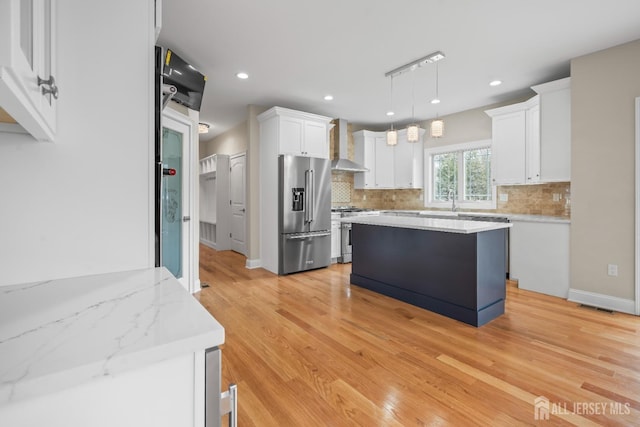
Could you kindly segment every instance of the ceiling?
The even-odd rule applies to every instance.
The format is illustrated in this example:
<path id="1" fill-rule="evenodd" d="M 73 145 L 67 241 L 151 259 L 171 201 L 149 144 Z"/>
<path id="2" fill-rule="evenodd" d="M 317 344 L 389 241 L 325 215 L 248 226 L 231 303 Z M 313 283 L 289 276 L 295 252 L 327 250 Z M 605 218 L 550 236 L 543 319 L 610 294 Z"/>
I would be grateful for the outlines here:
<path id="1" fill-rule="evenodd" d="M 211 125 L 211 131 L 200 139 L 208 140 L 246 120 L 247 106 L 251 104 L 269 107 L 276 105 L 343 119 L 374 129 L 384 129 L 392 123 L 386 112 L 392 107 L 394 124 L 401 125 L 412 121 L 412 105 L 419 121 L 513 99 L 527 94 L 530 86 L 570 75 L 570 59 L 640 38 L 640 0 L 402 0 L 388 1 L 366 0 L 163 0 L 163 26 L 158 44 L 171 49 L 208 77 L 199 119 Z M 447 57 L 438 63 L 440 105 L 430 104 L 436 90 L 436 65 L 430 64 L 394 78 L 392 100 L 390 79 L 384 73 L 439 50 Z M 242 81 L 235 76 L 238 71 L 248 72 L 249 78 Z M 503 85 L 491 88 L 488 84 L 493 79 L 503 80 Z M 328 94 L 334 95 L 333 102 L 322 99 Z"/>

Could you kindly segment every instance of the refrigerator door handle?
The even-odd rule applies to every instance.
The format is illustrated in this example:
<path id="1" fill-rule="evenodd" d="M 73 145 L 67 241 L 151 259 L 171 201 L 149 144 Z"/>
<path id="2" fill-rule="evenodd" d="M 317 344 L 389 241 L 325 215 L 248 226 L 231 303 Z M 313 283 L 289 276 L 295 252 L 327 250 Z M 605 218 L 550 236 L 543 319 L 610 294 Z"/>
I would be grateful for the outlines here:
<path id="1" fill-rule="evenodd" d="M 325 232 L 321 232 L 303 233 L 287 235 L 285 235 L 285 239 L 288 240 L 298 240 L 317 237 L 323 237 L 330 236 L 332 232 L 329 231 Z"/>
<path id="2" fill-rule="evenodd" d="M 305 187 L 305 193 L 307 194 L 306 207 L 306 216 L 307 214 L 306 222 L 313 222 L 314 218 L 313 205 L 313 201 L 315 197 L 314 191 L 313 172 L 313 168 L 305 171 L 304 175 L 305 181 L 304 185 Z"/>
<path id="3" fill-rule="evenodd" d="M 313 222 L 315 219 L 314 204 L 315 196 L 314 169 L 308 170 L 310 179 L 309 180 L 309 185 L 307 189 L 309 195 L 308 199 L 309 207 L 309 223 Z"/>
<path id="4" fill-rule="evenodd" d="M 310 195 L 308 191 L 309 187 L 309 170 L 305 170 L 304 175 L 304 190 L 305 198 L 303 202 L 304 202 L 304 222 L 305 224 L 309 222 L 309 203 Z"/>

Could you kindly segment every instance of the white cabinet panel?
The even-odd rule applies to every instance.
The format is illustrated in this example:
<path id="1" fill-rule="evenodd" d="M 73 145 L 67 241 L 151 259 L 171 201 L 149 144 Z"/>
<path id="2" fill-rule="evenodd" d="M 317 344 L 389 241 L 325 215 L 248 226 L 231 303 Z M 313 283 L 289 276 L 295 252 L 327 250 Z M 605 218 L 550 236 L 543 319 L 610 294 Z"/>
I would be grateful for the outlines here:
<path id="1" fill-rule="evenodd" d="M 569 287 L 569 249 L 570 223 L 556 223 L 513 221 L 513 226 L 510 230 L 510 277 L 518 281 L 518 286 L 523 289 L 534 291 L 567 299 Z"/>
<path id="2" fill-rule="evenodd" d="M 56 82 L 56 31 L 55 0 L 24 1 L 16 0 L 7 0 L 0 3 L 0 106 L 29 133 L 37 139 L 51 141 L 55 138 L 58 89 Z"/>
<path id="3" fill-rule="evenodd" d="M 311 157 L 328 158 L 329 152 L 329 144 L 327 124 L 326 123 L 310 121 L 306 120 L 304 124 L 304 139 L 303 137 L 304 145 L 303 149 L 304 155 Z"/>
<path id="4" fill-rule="evenodd" d="M 341 223 L 337 220 L 335 220 L 332 214 L 331 229 L 331 256 L 332 260 L 338 258 L 341 253 Z M 339 214 L 337 217 L 339 218 Z"/>
<path id="5" fill-rule="evenodd" d="M 571 101 L 570 78 L 567 78 L 531 87 L 540 95 L 540 180 L 544 182 L 563 182 L 571 180 Z"/>
<path id="6" fill-rule="evenodd" d="M 526 175 L 526 183 L 536 183 L 540 181 L 540 109 L 539 105 L 536 105 L 526 110 L 526 141 L 525 145 L 526 157 L 526 165 L 525 169 Z"/>
<path id="7" fill-rule="evenodd" d="M 389 189 L 394 187 L 394 146 L 387 145 L 385 136 L 375 136 L 375 189 Z"/>
<path id="8" fill-rule="evenodd" d="M 371 189 L 375 188 L 375 138 L 377 133 L 364 130 L 353 133 L 355 150 L 354 157 L 355 162 L 370 170 L 364 172 L 354 174 L 354 189 Z"/>
<path id="9" fill-rule="evenodd" d="M 525 130 L 526 116 L 526 112 L 522 110 L 493 117 L 492 126 L 492 180 L 495 185 L 522 184 L 525 180 L 525 162 L 526 150 L 525 146 L 526 138 Z"/>
<path id="10" fill-rule="evenodd" d="M 424 145 L 422 141 L 425 130 L 420 128 L 420 141 L 415 143 L 408 143 L 405 129 L 398 131 L 398 144 L 394 146 L 387 146 L 386 141 L 386 132 L 374 132 L 365 130 L 354 132 L 355 156 L 355 161 L 369 169 L 368 172 L 354 174 L 354 189 L 392 189 L 423 188 L 424 172 Z"/>
<path id="11" fill-rule="evenodd" d="M 323 158 L 329 158 L 328 118 L 313 119 L 310 114 L 295 112 L 287 114 L 293 110 L 279 109 L 279 142 L 279 154 L 289 154 L 293 155 Z M 302 118 L 305 114 L 311 118 Z M 299 113 L 296 116 L 292 113 Z"/>
<path id="12" fill-rule="evenodd" d="M 571 110 L 570 77 L 532 87 L 539 94 L 527 101 L 486 111 L 492 118 L 493 141 L 492 146 L 492 176 L 494 185 L 527 184 L 546 182 L 570 181 L 571 135 Z"/>
<path id="13" fill-rule="evenodd" d="M 399 131 L 398 139 L 398 143 L 394 148 L 394 187 L 398 189 L 412 189 L 423 188 L 424 152 L 423 137 L 426 130 L 419 129 L 419 141 L 414 143 L 407 142 L 406 131 Z"/>
<path id="14" fill-rule="evenodd" d="M 300 119 L 284 116 L 280 118 L 280 130 L 279 153 L 282 154 L 302 155 L 303 149 L 304 121 Z"/>
<path id="15" fill-rule="evenodd" d="M 536 96 L 525 102 L 485 111 L 492 119 L 492 181 L 494 185 L 529 184 L 539 182 L 540 174 L 540 144 L 539 97 Z"/>

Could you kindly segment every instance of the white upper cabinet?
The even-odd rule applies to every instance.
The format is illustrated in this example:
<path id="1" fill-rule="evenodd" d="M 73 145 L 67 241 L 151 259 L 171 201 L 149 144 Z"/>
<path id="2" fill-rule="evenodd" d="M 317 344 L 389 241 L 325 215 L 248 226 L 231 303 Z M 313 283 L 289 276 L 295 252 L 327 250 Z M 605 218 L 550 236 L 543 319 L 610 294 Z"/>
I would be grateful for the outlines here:
<path id="1" fill-rule="evenodd" d="M 354 143 L 354 161 L 368 169 L 368 171 L 354 174 L 354 188 L 359 189 L 375 189 L 375 152 L 376 138 L 380 138 L 380 133 L 364 130 L 353 133 Z"/>
<path id="2" fill-rule="evenodd" d="M 529 101 L 485 111 L 492 119 L 492 181 L 494 185 L 508 185 L 534 183 L 539 181 L 540 168 L 539 139 L 539 115 L 538 96 L 528 100 Z"/>
<path id="3" fill-rule="evenodd" d="M 485 111 L 492 119 L 492 177 L 494 185 L 528 184 L 550 182 L 560 182 L 571 181 L 571 106 L 570 77 L 531 87 L 539 94 L 528 101 Z"/>
<path id="4" fill-rule="evenodd" d="M 53 141 L 56 133 L 56 106 L 59 91 L 56 80 L 56 58 L 55 43 L 56 31 L 55 0 L 5 0 L 0 3 L 0 107 L 19 125 L 11 124 L 10 118 L 5 118 L 5 123 L 1 123 L 0 130 L 11 130 L 20 126 L 37 139 Z"/>
<path id="5" fill-rule="evenodd" d="M 540 180 L 545 182 L 570 181 L 571 177 L 571 101 L 570 77 L 531 87 L 540 95 Z"/>
<path id="6" fill-rule="evenodd" d="M 540 182 L 540 169 L 541 165 L 540 146 L 540 106 L 535 104 L 526 110 L 526 142 L 525 146 L 526 152 L 526 162 L 525 171 L 526 183 L 535 183 Z"/>
<path id="7" fill-rule="evenodd" d="M 278 154 L 287 154 L 299 156 L 315 157 L 329 159 L 329 142 L 330 118 L 313 114 L 277 107 L 273 108 L 261 114 L 259 120 L 263 123 L 270 122 L 277 130 L 277 140 L 271 141 L 270 142 L 278 145 Z"/>
<path id="8" fill-rule="evenodd" d="M 413 143 L 408 142 L 405 129 L 398 131 L 398 144 L 394 147 L 394 187 L 400 189 L 418 189 L 423 188 L 423 184 L 424 178 L 423 174 L 424 166 L 424 147 L 423 138 L 425 133 L 425 129 L 419 129 L 419 138 L 417 142 Z"/>
<path id="9" fill-rule="evenodd" d="M 375 189 L 389 189 L 394 188 L 395 171 L 394 162 L 394 146 L 387 145 L 386 141 L 386 137 L 383 132 L 382 135 L 375 138 Z"/>
<path id="10" fill-rule="evenodd" d="M 354 189 L 396 189 L 423 188 L 424 152 L 423 137 L 426 130 L 420 129 L 420 142 L 408 143 L 405 130 L 398 130 L 398 144 L 394 146 L 386 145 L 386 132 L 375 132 L 363 130 L 354 133 L 355 162 L 365 166 L 370 171 L 354 174 Z"/>

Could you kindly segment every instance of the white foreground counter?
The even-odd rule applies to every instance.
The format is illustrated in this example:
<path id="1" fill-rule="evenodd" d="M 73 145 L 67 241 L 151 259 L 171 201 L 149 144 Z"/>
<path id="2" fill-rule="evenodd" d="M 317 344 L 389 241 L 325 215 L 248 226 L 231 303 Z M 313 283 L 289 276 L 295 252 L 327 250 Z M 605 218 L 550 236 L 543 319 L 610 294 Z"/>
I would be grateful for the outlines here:
<path id="1" fill-rule="evenodd" d="M 221 345 L 224 341 L 224 329 L 165 268 L 157 268 L 0 287 L 0 407 L 25 399 L 52 393 L 94 380 L 145 367 L 160 362 L 200 352 L 205 349 Z"/>

